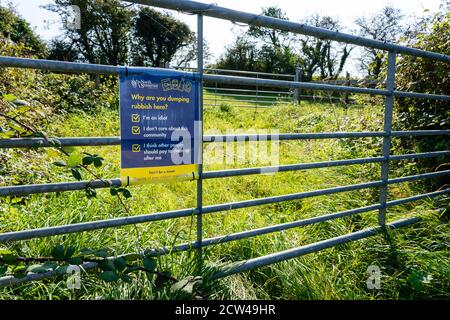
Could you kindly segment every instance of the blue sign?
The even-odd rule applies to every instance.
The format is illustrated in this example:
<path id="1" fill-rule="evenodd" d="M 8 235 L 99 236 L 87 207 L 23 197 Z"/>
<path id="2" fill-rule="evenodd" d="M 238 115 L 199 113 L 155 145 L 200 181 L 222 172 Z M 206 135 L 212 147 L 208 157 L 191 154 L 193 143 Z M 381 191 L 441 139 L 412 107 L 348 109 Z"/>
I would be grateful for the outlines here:
<path id="1" fill-rule="evenodd" d="M 198 84 L 199 78 L 197 74 L 164 69 L 146 68 L 128 68 L 121 68 L 120 75 L 120 117 L 121 139 L 121 177 L 128 184 L 174 180 L 192 180 L 198 176 L 199 127 L 198 122 L 199 115 L 198 100 Z"/>

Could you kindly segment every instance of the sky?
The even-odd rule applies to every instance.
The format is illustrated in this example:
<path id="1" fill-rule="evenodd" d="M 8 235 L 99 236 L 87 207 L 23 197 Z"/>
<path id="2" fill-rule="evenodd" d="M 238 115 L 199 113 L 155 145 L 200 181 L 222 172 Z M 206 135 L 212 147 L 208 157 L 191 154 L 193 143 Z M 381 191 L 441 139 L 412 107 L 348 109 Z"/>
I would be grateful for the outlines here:
<path id="1" fill-rule="evenodd" d="M 423 16 L 425 8 L 433 12 L 438 10 L 441 0 L 256 0 L 214 0 L 216 5 L 252 13 L 260 13 L 262 7 L 277 6 L 287 13 L 289 20 L 298 21 L 310 14 L 317 13 L 334 17 L 339 19 L 349 32 L 354 28 L 353 21 L 358 17 L 375 13 L 387 5 L 392 5 L 402 10 L 406 16 Z M 40 7 L 53 1 L 49 0 L 0 0 L 0 4 L 4 5 L 10 2 L 15 6 L 17 10 L 35 29 L 42 39 L 48 40 L 60 34 L 61 22 L 58 16 Z M 245 32 L 246 28 L 235 25 L 228 21 L 212 18 L 204 17 L 204 32 L 205 38 L 209 45 L 213 63 L 224 52 L 224 48 L 232 43 L 238 34 Z M 195 16 L 170 11 L 174 16 L 188 24 L 192 30 L 196 30 L 196 20 Z M 199 2 L 212 3 L 212 1 L 206 1 L 198 0 Z M 353 70 L 353 66 L 348 66 L 347 70 Z"/>

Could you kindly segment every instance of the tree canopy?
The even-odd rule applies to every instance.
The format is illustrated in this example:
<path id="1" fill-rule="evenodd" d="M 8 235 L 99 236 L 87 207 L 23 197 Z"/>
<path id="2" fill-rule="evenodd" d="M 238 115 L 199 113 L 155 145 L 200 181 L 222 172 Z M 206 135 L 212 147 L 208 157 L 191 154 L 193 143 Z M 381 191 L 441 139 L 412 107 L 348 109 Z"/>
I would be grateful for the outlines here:
<path id="1" fill-rule="evenodd" d="M 168 14 L 159 12 L 150 8 L 144 7 L 138 13 L 134 25 L 134 35 L 137 47 L 133 51 L 133 64 L 138 65 L 147 65 L 163 67 L 167 63 L 171 62 L 178 50 L 188 47 L 191 43 L 195 42 L 195 35 L 186 24 L 173 18 Z"/>
<path id="2" fill-rule="evenodd" d="M 117 65 L 131 64 L 141 66 L 149 66 L 160 67 L 172 61 L 178 51 L 193 44 L 195 37 L 188 25 L 167 14 L 144 7 L 132 7 L 123 5 L 119 0 L 54 0 L 54 3 L 46 6 L 47 9 L 60 15 L 63 21 L 67 21 L 72 13 L 71 5 L 77 5 L 81 12 L 81 22 L 79 30 L 72 28 L 65 22 L 64 27 L 64 34 L 59 38 L 51 42 L 50 58 L 61 60 L 75 59 L 79 61 Z"/>
<path id="3" fill-rule="evenodd" d="M 358 27 L 358 33 L 363 37 L 388 42 L 397 42 L 400 38 L 404 30 L 402 23 L 404 16 L 401 11 L 401 10 L 389 5 L 385 7 L 379 12 L 368 17 L 363 16 L 355 20 L 355 23 Z M 360 65 L 360 70 L 366 73 L 370 77 L 377 79 L 380 75 L 383 63 L 385 60 L 385 53 L 381 50 L 373 48 L 364 47 L 359 59 Z"/>
<path id="4" fill-rule="evenodd" d="M 298 66 L 303 70 L 305 80 L 311 80 L 314 75 L 322 79 L 336 79 L 341 73 L 353 47 L 328 40 L 292 34 L 287 32 L 256 26 L 250 26 L 247 32 L 239 36 L 232 45 L 227 47 L 225 52 L 215 65 L 218 68 L 278 73 L 293 74 Z M 317 14 L 305 20 L 304 23 L 333 30 L 343 29 L 339 21 L 328 16 L 321 16 Z M 286 13 L 276 6 L 262 9 L 262 14 L 284 20 L 288 20 Z"/>
<path id="5" fill-rule="evenodd" d="M 0 38 L 9 40 L 16 44 L 22 44 L 34 54 L 39 56 L 43 56 L 46 50 L 45 43 L 35 34 L 27 21 L 22 18 L 16 13 L 12 7 L 8 8 L 0 6 Z"/>

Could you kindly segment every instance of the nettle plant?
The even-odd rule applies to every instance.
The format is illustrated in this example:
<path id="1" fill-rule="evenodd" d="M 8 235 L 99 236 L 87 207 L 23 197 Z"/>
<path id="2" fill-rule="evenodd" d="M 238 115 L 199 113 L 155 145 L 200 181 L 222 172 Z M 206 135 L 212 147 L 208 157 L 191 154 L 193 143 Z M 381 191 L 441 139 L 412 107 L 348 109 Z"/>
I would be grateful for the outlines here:
<path id="1" fill-rule="evenodd" d="M 109 282 L 115 282 L 122 281 L 130 284 L 134 279 L 129 275 L 136 272 L 145 272 L 157 289 L 170 288 L 170 292 L 183 297 L 202 297 L 197 288 L 201 281 L 201 277 L 192 276 L 179 280 L 172 276 L 170 272 L 159 270 L 156 256 L 150 251 L 119 256 L 111 256 L 111 250 L 107 248 L 95 249 L 84 248 L 78 251 L 73 247 L 62 244 L 56 245 L 51 251 L 51 257 L 24 257 L 10 249 L 0 247 L 0 277 L 11 276 L 18 278 L 23 278 L 30 274 L 53 273 L 57 275 L 67 275 L 71 266 L 77 266 L 83 269 L 87 264 L 91 264 L 91 270 L 95 272 L 102 281 Z M 36 108 L 32 108 L 27 101 L 21 100 L 11 94 L 4 94 L 0 92 L 0 116 L 4 121 L 0 122 L 0 139 L 6 139 L 16 137 L 27 137 L 42 138 L 42 142 L 57 150 L 61 154 L 62 158 L 52 163 L 57 167 L 66 168 L 76 181 L 82 181 L 84 173 L 91 177 L 91 181 L 86 185 L 84 192 L 89 199 L 97 197 L 97 192 L 91 185 L 92 181 L 97 180 L 104 183 L 105 187 L 109 187 L 111 196 L 116 197 L 125 211 L 130 213 L 125 201 L 133 196 L 128 188 L 112 186 L 110 181 L 101 177 L 94 168 L 101 168 L 104 164 L 104 158 L 97 154 L 77 151 L 74 147 L 64 147 L 58 139 L 49 137 L 44 131 L 38 130 L 33 127 L 36 117 L 43 117 Z"/>

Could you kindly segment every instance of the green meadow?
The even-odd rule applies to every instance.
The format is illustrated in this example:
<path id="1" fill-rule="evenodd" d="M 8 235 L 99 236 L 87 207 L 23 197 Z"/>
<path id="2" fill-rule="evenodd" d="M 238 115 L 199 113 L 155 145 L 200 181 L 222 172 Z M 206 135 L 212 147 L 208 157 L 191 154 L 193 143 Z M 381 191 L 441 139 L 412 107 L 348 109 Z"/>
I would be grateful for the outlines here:
<path id="1" fill-rule="evenodd" d="M 204 278 L 198 289 L 204 299 L 404 299 L 448 297 L 450 290 L 450 226 L 441 208 L 445 207 L 445 199 L 435 198 L 393 207 L 388 210 L 388 222 L 418 215 L 423 220 L 414 225 L 229 277 L 218 281 L 210 281 L 207 276 L 211 271 L 228 264 L 293 248 L 378 225 L 376 211 L 204 248 L 203 274 Z M 127 212 L 111 194 L 108 189 L 98 190 L 97 197 L 88 199 L 83 191 L 32 195 L 20 202 L 4 199 L 0 204 L 0 232 L 37 228 L 196 207 L 196 181 L 130 186 L 132 197 L 126 200 Z M 347 107 L 335 104 L 305 102 L 261 109 L 233 107 L 233 102 L 219 100 L 217 106 L 204 108 L 204 134 L 257 133 L 301 133 L 341 131 L 381 131 L 383 126 L 383 102 L 378 100 L 367 101 Z M 357 165 L 204 180 L 204 205 L 217 204 L 334 187 L 379 180 L 380 164 Z M 196 239 L 196 216 L 10 243 L 5 246 L 28 257 L 49 256 L 53 247 L 60 243 L 77 248 L 109 248 L 116 255 L 169 246 Z M 268 163 L 250 156 L 258 147 L 257 143 L 204 143 L 204 171 L 233 168 L 302 163 L 379 156 L 381 152 L 381 138 L 361 138 L 356 139 L 292 140 L 263 146 L 280 149 L 277 162 Z M 377 188 L 355 191 L 203 215 L 203 237 L 208 238 L 323 215 L 377 203 L 379 194 Z M 144 273 L 133 273 L 131 282 L 106 283 L 90 272 L 82 272 L 81 290 L 68 290 L 65 276 L 0 288 L 0 299 L 169 299 L 176 298 L 169 289 L 156 289 Z M 48 135 L 56 137 L 119 136 L 119 108 L 100 106 L 91 111 L 76 111 L 52 114 L 44 126 Z M 3 150 L 20 176 L 25 176 L 28 183 L 74 181 L 67 169 L 55 166 L 51 163 L 61 158 L 61 154 L 50 148 L 35 150 Z M 168 254 L 158 258 L 158 268 L 180 279 L 195 273 L 195 250 Z M 100 147 L 79 147 L 78 151 L 99 154 L 105 159 L 103 166 L 94 170 L 102 178 L 118 178 L 120 169 L 120 146 Z M 425 192 L 423 182 L 393 184 L 389 189 L 389 199 L 397 199 Z M 402 161 L 392 165 L 390 175 L 396 177 L 421 173 L 413 161 Z M 367 289 L 367 267 L 375 265 L 381 269 L 381 289 L 373 290 Z M 246 148 L 246 157 L 236 157 L 238 148 Z M 21 183 L 8 180 L 4 184 Z M 394 147 L 399 144 L 394 138 Z"/>

